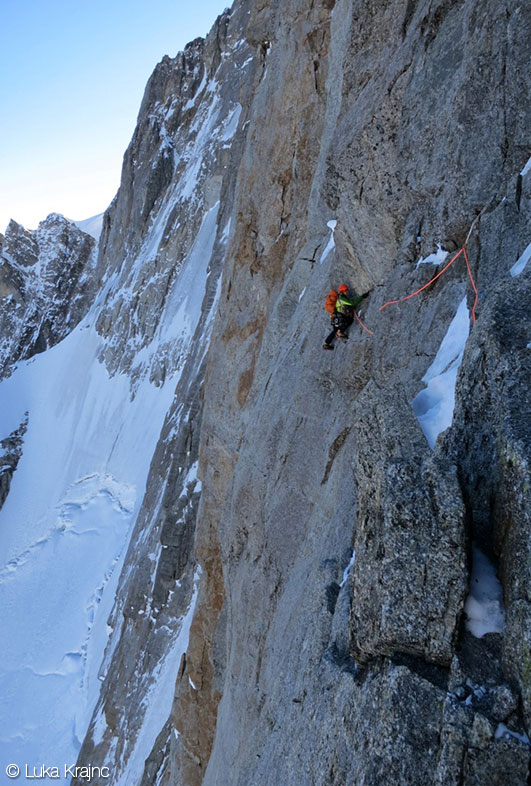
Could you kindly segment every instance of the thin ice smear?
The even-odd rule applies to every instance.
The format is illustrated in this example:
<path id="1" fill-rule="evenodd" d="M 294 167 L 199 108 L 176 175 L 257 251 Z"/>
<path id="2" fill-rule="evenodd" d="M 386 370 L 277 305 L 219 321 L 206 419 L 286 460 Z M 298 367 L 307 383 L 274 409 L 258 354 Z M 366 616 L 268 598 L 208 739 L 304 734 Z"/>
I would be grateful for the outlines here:
<path id="1" fill-rule="evenodd" d="M 433 450 L 438 435 L 451 425 L 455 403 L 455 389 L 458 369 L 462 361 L 465 345 L 468 338 L 470 328 L 469 315 L 465 296 L 461 302 L 436 355 L 432 364 L 422 379 L 427 387 L 418 394 L 412 402 L 412 407 L 430 446 Z"/>
<path id="2" fill-rule="evenodd" d="M 530 243 L 516 263 L 511 267 L 510 272 L 511 276 L 515 277 L 521 274 L 525 268 L 528 262 L 531 257 L 531 243 Z"/>
<path id="3" fill-rule="evenodd" d="M 467 616 L 466 627 L 475 637 L 480 638 L 488 633 L 498 633 L 503 634 L 505 627 L 505 613 L 503 601 L 503 591 L 496 574 L 496 568 L 479 548 L 473 547 L 473 563 L 469 594 L 465 604 L 465 612 Z"/>
<path id="4" fill-rule="evenodd" d="M 349 562 L 344 571 L 342 580 L 339 586 L 342 587 L 345 585 L 352 571 L 353 567 L 355 563 L 355 550 L 353 550 L 351 558 Z"/>
<path id="5" fill-rule="evenodd" d="M 326 223 L 331 231 L 330 239 L 321 256 L 320 260 L 320 264 L 322 264 L 328 256 L 335 248 L 335 242 L 334 235 L 337 224 L 337 220 L 332 220 Z"/>
<path id="6" fill-rule="evenodd" d="M 531 158 L 529 158 L 526 164 L 520 173 L 523 178 L 530 170 L 531 172 Z"/>

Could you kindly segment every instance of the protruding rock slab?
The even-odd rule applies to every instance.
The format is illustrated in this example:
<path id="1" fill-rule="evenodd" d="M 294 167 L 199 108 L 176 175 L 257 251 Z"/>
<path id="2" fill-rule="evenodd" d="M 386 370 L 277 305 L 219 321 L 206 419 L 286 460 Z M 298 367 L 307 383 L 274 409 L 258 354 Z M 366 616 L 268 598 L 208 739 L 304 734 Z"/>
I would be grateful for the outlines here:
<path id="1" fill-rule="evenodd" d="M 354 570 L 351 620 L 355 656 L 361 661 L 398 651 L 419 656 L 432 663 L 449 664 L 452 654 L 452 645 L 466 590 L 464 505 L 461 499 L 455 468 L 448 462 L 436 458 L 429 449 L 408 403 L 400 392 L 381 390 L 371 383 L 356 403 L 358 440 L 355 458 L 355 476 L 359 494 L 355 541 L 356 560 Z"/>
<path id="2" fill-rule="evenodd" d="M 463 363 L 457 388 L 457 402 L 453 429 L 449 437 L 459 463 L 474 537 L 482 548 L 499 560 L 499 574 L 503 586 L 506 611 L 506 627 L 504 639 L 504 662 L 508 673 L 520 685 L 528 732 L 531 727 L 531 487 L 529 466 L 531 453 L 531 371 L 529 302 L 531 297 L 531 278 L 527 270 L 515 278 L 505 277 L 492 292 L 473 333 Z"/>

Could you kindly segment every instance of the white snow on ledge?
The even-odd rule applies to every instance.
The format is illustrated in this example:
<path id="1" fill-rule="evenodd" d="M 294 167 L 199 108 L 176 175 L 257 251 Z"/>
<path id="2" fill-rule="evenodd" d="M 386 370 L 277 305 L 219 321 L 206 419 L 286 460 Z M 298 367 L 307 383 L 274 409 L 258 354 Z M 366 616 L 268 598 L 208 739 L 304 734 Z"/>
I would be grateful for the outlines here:
<path id="1" fill-rule="evenodd" d="M 443 263 L 446 259 L 449 253 L 442 248 L 440 244 L 438 244 L 437 251 L 431 254 L 425 258 L 421 258 L 416 264 L 416 268 L 423 264 L 431 264 L 437 266 Z"/>
<path id="2" fill-rule="evenodd" d="M 495 734 L 495 738 L 498 739 L 505 737 L 515 739 L 528 746 L 531 746 L 531 740 L 525 732 L 520 733 L 510 730 L 504 723 L 499 723 L 496 730 Z"/>
<path id="3" fill-rule="evenodd" d="M 510 272 L 511 276 L 515 277 L 522 273 L 531 257 L 531 242 L 521 256 L 517 262 L 511 267 Z"/>
<path id="4" fill-rule="evenodd" d="M 469 314 L 465 297 L 461 302 L 436 355 L 432 364 L 421 380 L 428 386 L 416 396 L 411 403 L 413 409 L 429 445 L 433 449 L 438 436 L 451 425 L 455 403 L 455 389 L 458 370 L 462 360 L 465 345 L 469 335 Z"/>
<path id="5" fill-rule="evenodd" d="M 496 575 L 496 570 L 494 566 L 478 547 L 473 548 L 473 564 L 470 582 L 470 590 L 464 609 L 467 616 L 466 627 L 475 637 L 480 638 L 488 633 L 503 633 L 505 628 L 505 616 L 502 587 Z"/>

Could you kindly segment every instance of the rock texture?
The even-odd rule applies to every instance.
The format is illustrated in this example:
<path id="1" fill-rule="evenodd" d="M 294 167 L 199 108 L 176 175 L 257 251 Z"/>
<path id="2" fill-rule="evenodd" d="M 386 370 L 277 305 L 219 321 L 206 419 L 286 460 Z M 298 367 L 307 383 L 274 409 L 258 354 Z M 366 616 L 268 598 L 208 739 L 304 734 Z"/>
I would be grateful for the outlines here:
<path id="1" fill-rule="evenodd" d="M 50 214 L 33 233 L 12 220 L 0 245 L 0 296 L 2 303 L 0 319 L 0 377 L 5 376 L 16 362 L 26 359 L 51 347 L 68 335 L 87 312 L 96 292 L 94 239 L 77 228 L 74 223 L 57 214 Z"/>
<path id="2" fill-rule="evenodd" d="M 389 654 L 396 650 L 420 657 L 427 662 L 450 665 L 465 592 L 465 509 L 461 498 L 456 469 L 443 460 L 433 457 L 423 435 L 418 429 L 413 412 L 405 396 L 398 391 L 380 393 L 370 383 L 356 401 L 354 414 L 359 445 L 355 454 L 354 474 L 359 491 L 354 543 L 356 558 L 351 624 L 354 650 L 358 661 Z M 372 443 L 378 446 L 379 461 L 368 447 Z M 397 439 L 397 434 L 409 434 L 409 439 Z"/>
<path id="3" fill-rule="evenodd" d="M 23 439 L 27 428 L 27 417 L 17 429 L 12 432 L 9 436 L 0 441 L 0 447 L 2 450 L 0 457 L 0 508 L 1 508 L 9 493 L 12 478 L 22 454 Z"/>
<path id="4" fill-rule="evenodd" d="M 209 610 L 210 628 L 202 616 L 192 628 L 188 666 L 195 685 L 206 668 L 215 675 L 199 696 L 181 683 L 175 711 L 185 762 L 173 782 L 214 784 L 473 783 L 526 783 L 529 751 L 524 737 L 506 736 L 500 722 L 521 736 L 526 726 L 513 697 L 505 722 L 492 706 L 454 698 L 450 667 L 458 670 L 461 690 L 470 682 L 494 693 L 519 691 L 507 656 L 494 658 L 490 672 L 473 678 L 466 652 L 486 646 L 464 630 L 463 606 L 468 578 L 465 556 L 479 530 L 465 490 L 462 452 L 440 442 L 432 456 L 408 407 L 467 288 L 466 268 L 456 266 L 424 297 L 378 314 L 381 303 L 416 289 L 434 275 L 413 264 L 440 244 L 458 250 L 476 214 L 488 207 L 468 246 L 481 297 L 480 318 L 474 328 L 475 341 L 488 329 L 488 311 L 498 281 L 514 293 L 521 285 L 508 272 L 529 242 L 528 179 L 517 175 L 529 157 L 527 79 L 522 66 L 531 17 L 523 5 L 473 2 L 372 4 L 363 2 L 307 7 L 295 2 L 255 7 L 250 15 L 253 40 L 267 42 L 267 74 L 255 90 L 239 175 L 235 224 L 224 272 L 221 307 L 214 329 L 207 373 L 200 467 L 203 489 L 198 515 L 197 554 L 211 553 L 218 540 L 225 602 L 216 619 L 220 583 L 208 585 L 200 606 Z M 349 345 L 324 358 L 318 349 L 326 327 L 319 315 L 324 291 L 344 277 L 359 291 L 373 290 L 364 317 L 375 337 L 353 330 Z M 485 433 L 501 416 L 479 406 L 472 428 Z M 208 706 L 217 721 L 212 753 L 200 734 Z M 337 218 L 335 251 L 321 262 L 330 218 Z M 485 387 L 493 391 L 497 379 L 470 360 Z M 464 427 L 458 415 L 448 442 L 462 444 Z M 350 580 L 341 579 L 353 546 L 356 556 Z M 462 372 L 457 401 L 466 401 L 469 383 Z M 519 449 L 522 482 L 530 446 Z M 528 319 L 520 310 L 518 332 L 528 333 Z M 512 390 L 514 411 L 520 409 L 520 384 Z"/>
<path id="5" fill-rule="evenodd" d="M 133 401 L 144 379 L 161 388 L 175 377 L 174 394 L 155 450 L 142 504 L 131 535 L 109 622 L 112 631 L 99 672 L 101 693 L 77 763 L 109 766 L 113 785 L 166 786 L 523 786 L 528 783 L 531 723 L 530 456 L 529 268 L 509 273 L 531 242 L 531 78 L 528 65 L 531 9 L 519 0 L 335 0 L 305 3 L 300 0 L 239 0 L 217 20 L 211 33 L 158 65 L 146 88 L 136 131 L 124 158 L 121 187 L 104 218 L 96 263 L 86 263 L 67 301 L 82 312 L 88 296 L 98 333 L 98 356 L 110 375 L 124 375 Z M 470 314 L 474 298 L 463 257 L 419 296 L 380 312 L 380 306 L 420 288 L 435 275 L 435 267 L 415 264 L 441 246 L 450 252 L 462 248 L 471 229 L 467 249 L 480 300 L 457 378 L 453 421 L 430 449 L 411 405 L 464 298 Z M 506 629 L 476 637 L 470 632 L 464 608 L 469 588 L 473 544 L 481 548 L 497 569 L 505 601 Z M 369 292 L 361 314 L 371 333 L 354 324 L 348 341 L 323 354 L 320 347 L 328 328 L 322 305 L 326 292 L 344 279 L 357 292 Z M 41 236 L 11 225 L 3 243 L 5 296 L 26 309 L 22 284 L 39 263 Z M 27 356 L 42 325 L 8 347 L 11 361 Z"/>

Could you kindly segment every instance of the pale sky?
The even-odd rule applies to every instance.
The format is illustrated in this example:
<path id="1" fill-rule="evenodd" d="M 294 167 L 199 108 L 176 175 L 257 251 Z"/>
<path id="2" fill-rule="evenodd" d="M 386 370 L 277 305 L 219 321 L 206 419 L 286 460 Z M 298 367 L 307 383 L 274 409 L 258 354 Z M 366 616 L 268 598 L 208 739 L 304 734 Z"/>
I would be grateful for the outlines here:
<path id="1" fill-rule="evenodd" d="M 32 230 L 51 212 L 57 212 L 77 221 L 104 212 L 118 189 L 123 155 L 132 135 L 146 82 L 158 61 L 166 54 L 173 57 L 188 42 L 207 33 L 218 15 L 231 3 L 225 0 L 56 0 L 0 0 L 0 232 L 4 232 L 10 217 Z"/>

